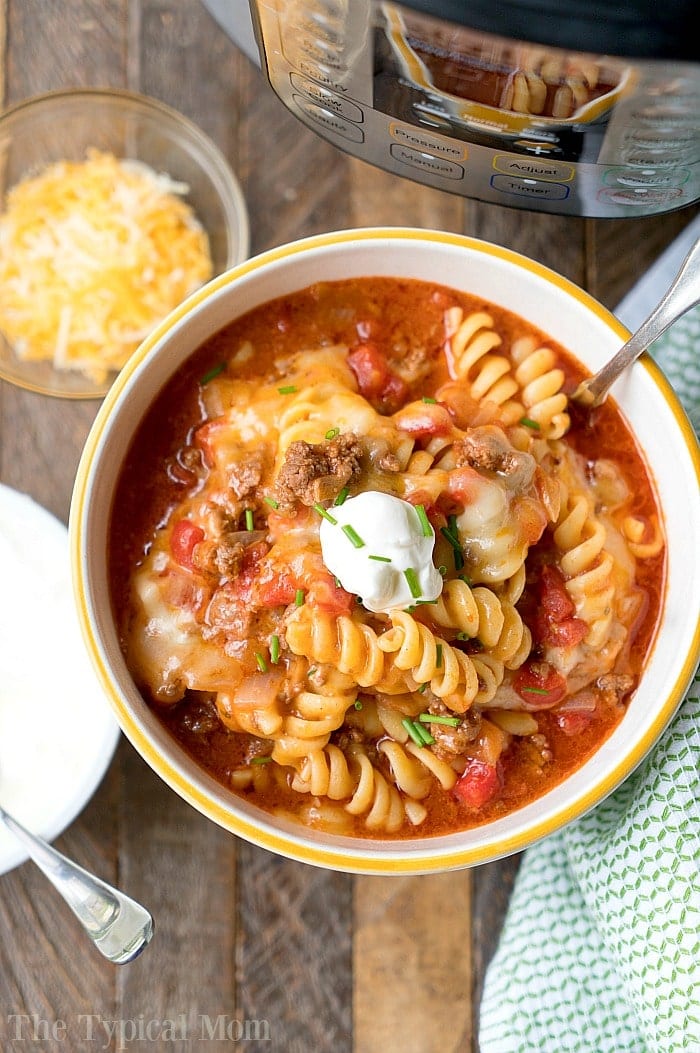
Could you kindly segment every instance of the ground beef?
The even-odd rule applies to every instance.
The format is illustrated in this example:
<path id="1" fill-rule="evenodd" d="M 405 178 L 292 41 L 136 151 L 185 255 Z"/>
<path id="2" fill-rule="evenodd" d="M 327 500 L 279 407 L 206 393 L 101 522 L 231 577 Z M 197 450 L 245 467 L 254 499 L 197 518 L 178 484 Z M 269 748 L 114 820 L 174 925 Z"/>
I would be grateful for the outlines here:
<path id="1" fill-rule="evenodd" d="M 238 499 L 242 499 L 256 489 L 262 477 L 263 465 L 262 457 L 259 452 L 248 452 L 228 468 L 228 485 Z"/>
<path id="2" fill-rule="evenodd" d="M 458 467 L 467 466 L 507 474 L 515 470 L 517 463 L 517 451 L 510 448 L 504 436 L 496 436 L 491 429 L 477 429 L 454 442 L 453 450 Z"/>
<path id="3" fill-rule="evenodd" d="M 596 682 L 596 686 L 602 694 L 604 703 L 613 707 L 621 704 L 623 699 L 634 688 L 634 679 L 627 675 L 608 674 L 600 677 Z"/>
<path id="4" fill-rule="evenodd" d="M 459 725 L 455 726 L 433 723 L 428 725 L 430 733 L 435 740 L 434 751 L 441 759 L 449 761 L 466 753 L 470 745 L 474 743 L 478 737 L 481 721 L 480 714 L 469 710 L 463 717 Z M 431 704 L 429 711 L 437 715 L 443 715 L 455 716 L 441 703 Z"/>
<path id="5" fill-rule="evenodd" d="M 296 441 L 290 444 L 276 482 L 276 497 L 283 509 L 292 506 L 298 501 L 308 506 L 334 498 L 342 488 L 357 478 L 361 470 L 363 446 L 354 435 L 344 434 L 320 444 L 311 444 L 304 441 Z"/>

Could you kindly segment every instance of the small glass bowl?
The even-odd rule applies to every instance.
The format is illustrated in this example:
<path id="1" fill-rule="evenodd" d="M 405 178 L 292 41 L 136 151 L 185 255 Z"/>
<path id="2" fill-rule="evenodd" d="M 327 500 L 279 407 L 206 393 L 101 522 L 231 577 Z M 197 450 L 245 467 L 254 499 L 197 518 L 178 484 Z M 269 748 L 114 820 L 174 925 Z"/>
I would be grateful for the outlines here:
<path id="1" fill-rule="evenodd" d="M 124 159 L 136 160 L 190 188 L 182 199 L 191 207 L 208 236 L 214 276 L 247 258 L 249 250 L 249 231 L 246 204 L 239 184 L 220 150 L 197 126 L 176 111 L 155 100 L 132 93 L 105 89 L 76 89 L 48 93 L 28 99 L 5 112 L 0 118 L 0 212 L 4 210 L 6 195 L 13 185 L 58 161 L 84 161 L 90 148 Z M 111 372 L 105 382 L 99 385 L 77 370 L 57 370 L 51 362 L 21 359 L 0 331 L 0 377 L 27 390 L 64 398 L 101 398 L 109 388 L 117 373 Z"/>

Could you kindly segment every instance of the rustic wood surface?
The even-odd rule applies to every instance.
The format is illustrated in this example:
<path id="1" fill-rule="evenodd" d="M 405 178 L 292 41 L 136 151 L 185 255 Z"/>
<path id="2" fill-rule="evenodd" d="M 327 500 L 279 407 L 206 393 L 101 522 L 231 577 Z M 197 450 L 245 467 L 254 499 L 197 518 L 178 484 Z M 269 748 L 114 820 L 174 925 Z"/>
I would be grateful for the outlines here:
<path id="1" fill-rule="evenodd" d="M 283 860 L 225 834 L 170 792 L 124 741 L 98 793 L 57 843 L 62 850 L 147 903 L 156 916 L 156 938 L 143 956 L 127 967 L 110 967 L 88 946 L 72 916 L 30 862 L 0 878 L 0 1050 L 167 1050 L 258 1047 L 291 1053 L 448 1053 L 477 1050 L 478 1003 L 485 969 L 495 946 L 519 860 L 513 858 L 469 871 L 419 878 L 354 878 Z M 407 224 L 465 232 L 520 250 L 565 274 L 611 307 L 688 220 L 683 213 L 646 220 L 596 222 L 536 215 L 463 200 L 397 179 L 341 154 L 300 126 L 280 105 L 257 70 L 222 33 L 199 0 L 0 0 L 0 90 L 4 107 L 44 90 L 70 86 L 123 86 L 160 98 L 192 118 L 217 141 L 237 172 L 248 202 L 254 252 L 306 234 L 358 225 Z M 26 393 L 0 381 L 0 480 L 29 494 L 66 521 L 75 468 L 97 404 L 61 402 Z"/>

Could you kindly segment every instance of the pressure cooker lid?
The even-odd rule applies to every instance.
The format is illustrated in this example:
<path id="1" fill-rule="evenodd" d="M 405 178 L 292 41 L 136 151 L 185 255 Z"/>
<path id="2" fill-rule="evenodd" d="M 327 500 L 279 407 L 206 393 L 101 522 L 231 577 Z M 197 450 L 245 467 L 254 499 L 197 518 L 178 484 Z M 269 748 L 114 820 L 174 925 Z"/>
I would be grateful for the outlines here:
<path id="1" fill-rule="evenodd" d="M 642 58 L 672 59 L 694 61 L 700 57 L 696 30 L 697 0 L 602 0 L 502 0 L 496 4 L 493 0 L 401 0 L 406 7 L 476 29 L 515 39 L 578 51 Z"/>

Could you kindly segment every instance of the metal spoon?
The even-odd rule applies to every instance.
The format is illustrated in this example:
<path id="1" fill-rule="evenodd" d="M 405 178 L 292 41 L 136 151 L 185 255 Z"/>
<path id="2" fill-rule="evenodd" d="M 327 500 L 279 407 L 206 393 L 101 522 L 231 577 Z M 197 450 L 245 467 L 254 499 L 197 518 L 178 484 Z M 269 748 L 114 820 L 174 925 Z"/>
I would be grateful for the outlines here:
<path id="1" fill-rule="evenodd" d="M 122 964 L 133 960 L 150 942 L 154 929 L 153 918 L 144 907 L 68 859 L 41 838 L 31 833 L 0 806 L 0 818 L 8 829 L 22 842 L 32 859 L 57 890 L 71 909 L 94 944 L 107 959 L 116 964 Z"/>
<path id="2" fill-rule="evenodd" d="M 658 305 L 630 338 L 606 365 L 590 378 L 583 381 L 569 398 L 590 409 L 598 405 L 605 399 L 611 386 L 625 369 L 632 363 L 675 321 L 700 302 L 700 239 L 688 253 L 675 279 Z"/>

